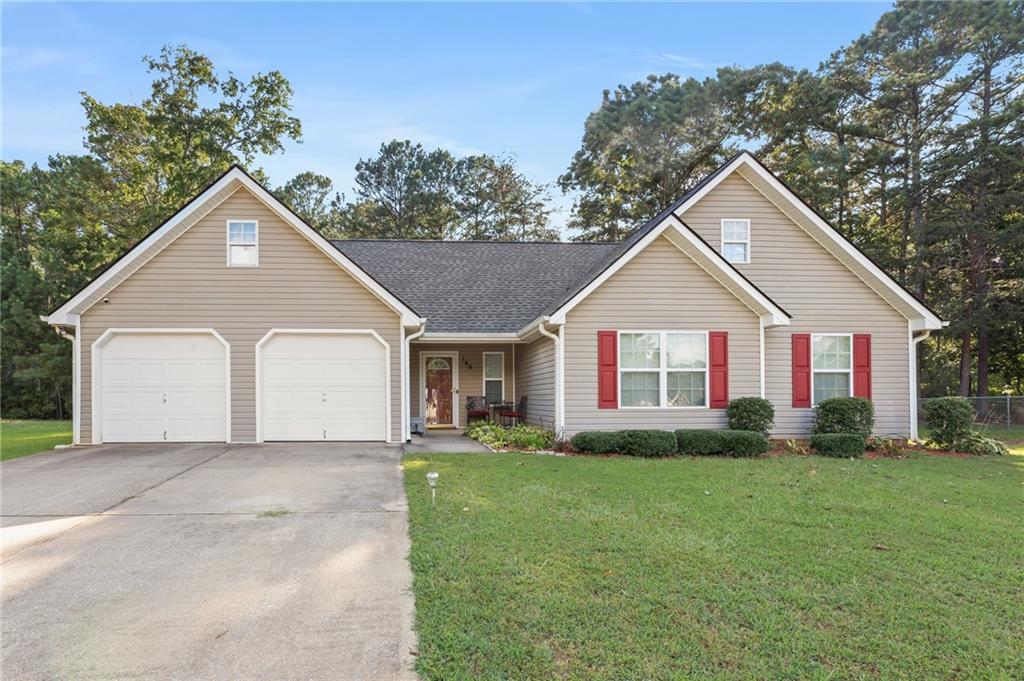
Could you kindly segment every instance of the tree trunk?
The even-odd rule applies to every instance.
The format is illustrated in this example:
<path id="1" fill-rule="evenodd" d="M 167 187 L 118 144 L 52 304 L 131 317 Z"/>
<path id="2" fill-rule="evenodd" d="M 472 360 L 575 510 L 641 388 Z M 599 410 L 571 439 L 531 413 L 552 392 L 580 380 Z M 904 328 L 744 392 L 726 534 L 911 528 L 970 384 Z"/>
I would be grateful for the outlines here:
<path id="1" fill-rule="evenodd" d="M 962 337 L 960 359 L 960 387 L 959 391 L 960 395 L 966 397 L 970 396 L 971 380 L 971 336 L 970 332 L 963 332 Z"/>
<path id="2" fill-rule="evenodd" d="M 977 396 L 987 396 L 989 391 L 989 373 L 988 368 L 989 346 L 989 336 L 988 329 L 983 326 L 978 329 L 977 334 L 978 366 L 976 392 Z"/>

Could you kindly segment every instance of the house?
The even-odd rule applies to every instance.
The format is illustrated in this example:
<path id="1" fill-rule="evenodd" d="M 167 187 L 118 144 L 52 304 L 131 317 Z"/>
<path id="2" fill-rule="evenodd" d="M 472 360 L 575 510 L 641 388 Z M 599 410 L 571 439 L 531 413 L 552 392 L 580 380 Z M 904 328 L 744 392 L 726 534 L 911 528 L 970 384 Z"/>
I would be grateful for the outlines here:
<path id="1" fill-rule="evenodd" d="M 412 420 L 425 419 L 428 426 L 465 426 L 467 396 L 509 400 L 527 396 L 526 419 L 567 435 L 590 429 L 725 427 L 728 400 L 741 396 L 765 396 L 776 406 L 775 436 L 806 435 L 814 403 L 829 396 L 861 395 L 875 402 L 878 434 L 916 435 L 916 345 L 945 323 L 830 226 L 748 152 L 736 156 L 620 243 L 546 243 L 325 240 L 239 167 L 230 170 L 45 319 L 74 343 L 74 441 L 87 445 L 107 442 L 327 440 L 408 441 Z"/>

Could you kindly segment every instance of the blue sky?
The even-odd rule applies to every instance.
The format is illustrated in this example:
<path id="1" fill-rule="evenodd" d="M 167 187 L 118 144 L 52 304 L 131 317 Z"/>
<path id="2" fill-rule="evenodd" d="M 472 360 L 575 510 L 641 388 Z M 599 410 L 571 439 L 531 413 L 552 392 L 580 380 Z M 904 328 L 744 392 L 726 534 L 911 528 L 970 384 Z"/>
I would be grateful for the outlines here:
<path id="1" fill-rule="evenodd" d="M 288 145 L 284 154 L 259 160 L 275 185 L 306 169 L 327 174 L 343 192 L 351 188 L 355 162 L 391 138 L 406 138 L 459 152 L 515 153 L 524 171 L 536 181 L 551 182 L 563 172 L 580 141 L 584 119 L 600 102 L 602 90 L 665 71 L 703 78 L 722 65 L 748 66 L 773 61 L 810 68 L 871 27 L 888 4 L 518 4 L 367 5 L 335 4 L 5 4 L 2 10 L 3 159 L 44 163 L 49 154 L 81 152 L 83 118 L 78 93 L 83 89 L 104 102 L 138 101 L 146 96 L 150 79 L 139 60 L 168 43 L 185 43 L 211 57 L 219 68 L 242 76 L 273 69 L 281 70 L 295 88 L 294 112 L 304 123 L 303 143 Z"/>

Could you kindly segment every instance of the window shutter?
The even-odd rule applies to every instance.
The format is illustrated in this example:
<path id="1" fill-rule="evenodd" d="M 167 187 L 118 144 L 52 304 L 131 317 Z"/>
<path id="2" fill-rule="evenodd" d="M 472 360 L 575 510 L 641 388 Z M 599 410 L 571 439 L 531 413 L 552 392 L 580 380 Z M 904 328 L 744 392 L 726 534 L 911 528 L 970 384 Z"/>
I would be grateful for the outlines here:
<path id="1" fill-rule="evenodd" d="M 713 331 L 708 333 L 710 374 L 709 378 L 710 390 L 709 404 L 710 408 L 722 409 L 728 407 L 728 333 L 723 331 Z"/>
<path id="2" fill-rule="evenodd" d="M 598 331 L 598 408 L 603 409 L 618 409 L 618 398 L 617 381 L 618 377 L 617 356 L 617 331 Z"/>
<path id="3" fill-rule="evenodd" d="M 871 399 L 871 334 L 853 334 L 853 393 L 855 397 L 860 397 Z"/>
<path id="4" fill-rule="evenodd" d="M 800 334 L 792 334 L 792 407 L 797 408 L 806 408 L 811 406 L 811 339 L 810 334 L 804 333 Z"/>

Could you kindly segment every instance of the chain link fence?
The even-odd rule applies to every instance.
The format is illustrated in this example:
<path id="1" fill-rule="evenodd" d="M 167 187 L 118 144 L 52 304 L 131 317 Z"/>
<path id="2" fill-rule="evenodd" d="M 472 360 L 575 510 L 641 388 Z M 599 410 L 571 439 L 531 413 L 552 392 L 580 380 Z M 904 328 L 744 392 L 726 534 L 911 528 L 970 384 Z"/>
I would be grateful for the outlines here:
<path id="1" fill-rule="evenodd" d="M 975 410 L 975 423 L 982 425 L 1005 426 L 1024 425 L 1024 396 L 987 396 L 983 397 L 971 397 L 965 398 L 971 403 Z M 919 402 L 919 420 L 923 425 L 926 406 L 933 398 L 921 398 Z"/>

